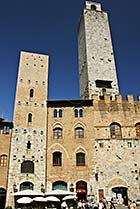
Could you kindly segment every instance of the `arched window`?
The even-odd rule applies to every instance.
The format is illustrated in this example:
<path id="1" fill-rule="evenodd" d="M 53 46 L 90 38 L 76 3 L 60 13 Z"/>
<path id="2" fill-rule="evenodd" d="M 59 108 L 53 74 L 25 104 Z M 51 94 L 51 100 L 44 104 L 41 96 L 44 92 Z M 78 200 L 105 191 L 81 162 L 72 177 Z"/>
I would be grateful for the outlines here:
<path id="1" fill-rule="evenodd" d="M 87 193 L 87 183 L 84 181 L 78 181 L 76 184 L 76 190 L 77 196 L 81 196 L 81 194 L 86 195 Z"/>
<path id="2" fill-rule="evenodd" d="M 26 181 L 28 182 L 22 182 L 24 183 L 20 184 L 20 191 L 27 190 L 28 189 L 29 190 L 33 190 L 34 186 L 33 183 Z"/>
<path id="3" fill-rule="evenodd" d="M 28 115 L 28 122 L 32 122 L 32 114 L 30 112 Z"/>
<path id="4" fill-rule="evenodd" d="M 25 161 L 21 163 L 21 173 L 34 173 L 34 163 L 31 161 Z"/>
<path id="5" fill-rule="evenodd" d="M 83 109 L 79 108 L 81 109 L 78 108 L 74 110 L 74 117 L 83 117 Z"/>
<path id="6" fill-rule="evenodd" d="M 96 10 L 96 6 L 95 5 L 91 5 L 91 9 L 94 10 Z"/>
<path id="7" fill-rule="evenodd" d="M 75 109 L 74 112 L 74 116 L 77 117 L 78 117 L 78 109 Z"/>
<path id="8" fill-rule="evenodd" d="M 62 164 L 62 153 L 60 152 L 54 152 L 53 155 L 53 166 L 61 166 Z"/>
<path id="9" fill-rule="evenodd" d="M 57 109 L 55 109 L 54 112 L 54 118 L 58 117 L 57 116 Z"/>
<path id="10" fill-rule="evenodd" d="M 30 98 L 33 98 L 34 94 L 34 89 L 30 89 Z"/>
<path id="11" fill-rule="evenodd" d="M 120 124 L 116 123 L 112 123 L 110 126 L 110 132 L 111 138 L 122 138 L 121 128 Z"/>
<path id="12" fill-rule="evenodd" d="M 140 123 L 137 123 L 135 126 L 136 134 L 136 138 L 140 138 Z"/>
<path id="13" fill-rule="evenodd" d="M 62 111 L 63 113 L 62 109 L 54 109 L 54 110 L 53 114 L 54 118 L 62 118 Z"/>
<path id="14" fill-rule="evenodd" d="M 79 117 L 83 117 L 83 109 L 79 109 Z"/>
<path id="15" fill-rule="evenodd" d="M 53 129 L 53 138 L 56 139 L 61 139 L 62 137 L 62 128 L 57 127 Z"/>
<path id="16" fill-rule="evenodd" d="M 52 186 L 52 190 L 56 190 L 57 189 L 67 191 L 67 183 L 63 181 L 57 181 L 53 183 Z"/>
<path id="17" fill-rule="evenodd" d="M 0 156 L 0 166 L 2 167 L 6 167 L 8 164 L 8 159 L 7 155 L 4 154 Z"/>
<path id="18" fill-rule="evenodd" d="M 80 152 L 76 154 L 76 166 L 85 166 L 85 153 Z"/>
<path id="19" fill-rule="evenodd" d="M 75 138 L 84 138 L 84 129 L 82 127 L 79 127 L 75 128 Z"/>
<path id="20" fill-rule="evenodd" d="M 62 118 L 62 109 L 59 109 L 59 117 Z"/>

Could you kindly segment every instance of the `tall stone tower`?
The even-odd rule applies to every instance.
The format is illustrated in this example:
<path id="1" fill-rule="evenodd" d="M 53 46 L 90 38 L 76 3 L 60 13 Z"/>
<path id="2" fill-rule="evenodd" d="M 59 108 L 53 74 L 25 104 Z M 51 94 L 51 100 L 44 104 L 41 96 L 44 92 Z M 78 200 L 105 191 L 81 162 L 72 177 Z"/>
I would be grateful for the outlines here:
<path id="1" fill-rule="evenodd" d="M 101 10 L 101 4 L 93 2 L 86 1 L 84 10 L 81 16 L 78 33 L 78 41 L 79 61 L 80 95 L 81 99 L 91 99 L 93 94 L 98 94 L 99 96 L 103 96 L 103 94 L 108 94 L 112 96 L 119 93 L 114 57 L 110 32 L 107 13 Z"/>
<path id="2" fill-rule="evenodd" d="M 7 205 L 14 205 L 14 199 L 13 192 L 29 189 L 39 192 L 45 188 L 46 176 L 46 137 L 47 115 L 47 110 L 46 106 L 48 83 L 48 56 L 46 55 L 25 52 L 21 52 L 18 77 L 17 84 L 15 104 L 14 113 L 14 127 L 11 141 L 10 160 L 8 182 L 7 201 Z"/>

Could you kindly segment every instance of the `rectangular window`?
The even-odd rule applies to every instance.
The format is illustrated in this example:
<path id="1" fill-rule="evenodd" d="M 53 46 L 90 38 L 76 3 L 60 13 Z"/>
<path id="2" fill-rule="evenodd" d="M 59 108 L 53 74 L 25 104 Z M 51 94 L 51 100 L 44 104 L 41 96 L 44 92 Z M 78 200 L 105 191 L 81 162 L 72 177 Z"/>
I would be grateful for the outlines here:
<path id="1" fill-rule="evenodd" d="M 5 134 L 9 134 L 10 128 L 9 126 L 4 126 L 3 128 L 3 132 L 1 133 Z"/>
<path id="2" fill-rule="evenodd" d="M 132 142 L 127 142 L 127 144 L 128 148 L 132 148 Z"/>
<path id="3" fill-rule="evenodd" d="M 61 166 L 62 160 L 62 153 L 58 152 L 54 152 L 56 153 L 53 153 L 53 166 Z"/>
<path id="4" fill-rule="evenodd" d="M 95 83 L 96 83 L 96 87 L 103 88 L 112 88 L 112 84 L 111 86 L 112 81 L 102 80 L 96 80 Z"/>

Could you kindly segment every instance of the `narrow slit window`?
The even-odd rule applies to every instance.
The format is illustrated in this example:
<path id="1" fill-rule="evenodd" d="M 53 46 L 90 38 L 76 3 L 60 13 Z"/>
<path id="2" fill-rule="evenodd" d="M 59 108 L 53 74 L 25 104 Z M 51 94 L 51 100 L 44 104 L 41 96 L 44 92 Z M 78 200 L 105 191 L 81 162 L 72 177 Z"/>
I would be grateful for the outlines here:
<path id="1" fill-rule="evenodd" d="M 30 98 L 33 98 L 34 94 L 34 89 L 30 89 Z"/>
<path id="2" fill-rule="evenodd" d="M 28 115 L 28 122 L 32 122 L 32 114 L 30 112 Z"/>

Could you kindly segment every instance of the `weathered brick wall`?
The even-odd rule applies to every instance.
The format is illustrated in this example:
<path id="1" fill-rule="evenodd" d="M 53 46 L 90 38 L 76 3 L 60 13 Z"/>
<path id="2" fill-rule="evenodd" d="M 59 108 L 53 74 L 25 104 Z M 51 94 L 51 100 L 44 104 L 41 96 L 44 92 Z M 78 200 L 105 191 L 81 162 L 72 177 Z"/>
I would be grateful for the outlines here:
<path id="1" fill-rule="evenodd" d="M 93 133 L 93 129 L 92 125 L 93 123 L 94 117 L 90 117 L 92 114 L 92 107 L 88 107 L 84 106 L 83 108 L 84 112 L 84 117 L 80 118 L 75 118 L 74 115 L 74 107 L 64 107 L 62 106 L 63 113 L 63 117 L 61 118 L 54 118 L 53 116 L 53 112 L 54 108 L 48 108 L 48 132 L 47 155 L 47 173 L 48 179 L 47 179 L 49 183 L 48 189 L 52 189 L 52 184 L 53 182 L 61 180 L 67 182 L 69 187 L 70 182 L 74 183 L 78 182 L 77 181 L 82 179 L 83 181 L 88 182 L 90 177 L 90 174 L 92 170 L 92 165 L 94 164 L 92 154 L 92 147 L 93 147 L 92 143 L 91 136 Z M 52 159 L 52 154 L 54 151 L 58 151 L 62 152 L 62 165 L 61 167 L 55 166 L 53 166 Z M 76 166 L 76 154 L 79 150 L 85 153 L 86 157 L 85 156 L 86 160 L 85 166 Z M 53 128 L 58 127 L 60 126 L 63 130 L 63 135 L 62 139 L 54 139 L 53 136 Z M 77 127 L 83 127 L 85 131 L 84 134 L 84 138 L 78 138 L 80 139 L 75 138 L 75 136 L 74 129 Z M 88 120 L 88 125 L 87 123 Z"/>
<path id="2" fill-rule="evenodd" d="M 7 186 L 7 179 L 8 171 L 9 155 L 10 143 L 11 133 L 11 129 L 9 134 L 2 134 L 2 129 L 0 132 L 0 156 L 3 155 L 7 155 L 7 166 L 0 166 L 0 187 L 6 189 L 8 188 L 6 188 Z"/>

